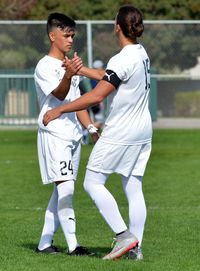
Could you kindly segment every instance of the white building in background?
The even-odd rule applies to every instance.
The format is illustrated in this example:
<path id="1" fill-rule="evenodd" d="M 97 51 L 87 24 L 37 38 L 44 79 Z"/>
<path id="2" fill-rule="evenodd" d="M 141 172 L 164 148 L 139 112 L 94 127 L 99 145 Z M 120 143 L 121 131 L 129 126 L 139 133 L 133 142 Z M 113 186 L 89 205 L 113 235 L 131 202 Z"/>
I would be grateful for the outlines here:
<path id="1" fill-rule="evenodd" d="M 185 70 L 184 69 L 184 74 L 186 74 L 190 76 L 192 77 L 190 78 L 196 79 L 200 79 L 200 56 L 198 56 L 197 59 L 197 64 L 193 67 L 189 69 Z"/>

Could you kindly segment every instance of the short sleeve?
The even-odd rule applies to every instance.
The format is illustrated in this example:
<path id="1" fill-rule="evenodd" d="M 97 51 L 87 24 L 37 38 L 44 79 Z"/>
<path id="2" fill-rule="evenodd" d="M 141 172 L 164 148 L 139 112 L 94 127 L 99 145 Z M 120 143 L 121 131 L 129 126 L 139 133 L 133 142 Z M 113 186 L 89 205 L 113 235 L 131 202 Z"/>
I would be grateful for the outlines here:
<path id="1" fill-rule="evenodd" d="M 58 86 L 60 81 L 58 77 L 56 75 L 55 71 L 52 67 L 52 66 L 45 65 L 45 68 L 44 65 L 38 65 L 36 68 L 34 77 L 36 82 L 45 95 L 47 96 Z"/>
<path id="2" fill-rule="evenodd" d="M 123 54 L 125 53 L 120 52 L 120 53 L 112 57 L 109 61 L 106 69 L 108 69 L 114 71 L 117 75 L 121 81 L 125 81 L 129 79 L 133 72 L 134 64 L 134 62 L 127 58 L 127 56 Z"/>

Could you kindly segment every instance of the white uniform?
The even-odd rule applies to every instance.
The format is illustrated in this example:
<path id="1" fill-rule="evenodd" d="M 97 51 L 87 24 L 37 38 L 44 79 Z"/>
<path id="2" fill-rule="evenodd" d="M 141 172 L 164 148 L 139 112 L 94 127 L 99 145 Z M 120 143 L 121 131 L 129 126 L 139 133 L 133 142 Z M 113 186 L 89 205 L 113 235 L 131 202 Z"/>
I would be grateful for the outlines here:
<path id="1" fill-rule="evenodd" d="M 127 45 L 116 55 L 110 59 L 106 69 L 114 72 L 107 75 L 107 82 L 112 81 L 110 77 L 117 75 L 121 82 L 118 88 L 110 94 L 108 98 L 109 110 L 108 115 L 106 119 L 105 124 L 101 137 L 94 147 L 89 160 L 87 168 L 94 171 L 105 173 L 117 172 L 127 177 L 130 175 L 143 175 L 151 150 L 152 128 L 152 122 L 148 106 L 150 85 L 150 62 L 147 54 L 142 45 L 138 44 L 136 45 Z"/>
<path id="2" fill-rule="evenodd" d="M 74 100 L 80 96 L 79 83 L 79 77 L 73 75 L 69 92 L 64 101 L 61 101 L 50 93 L 58 86 L 64 75 L 65 71 L 62 65 L 62 61 L 49 56 L 44 56 L 38 63 L 36 67 L 34 77 L 40 111 L 38 119 L 39 130 L 38 131 L 38 152 L 40 168 L 43 183 L 46 184 L 61 180 L 76 179 L 80 154 L 80 148 L 78 145 L 82 136 L 82 127 L 78 120 L 75 112 L 70 113 L 66 113 L 57 119 L 52 121 L 46 126 L 44 126 L 42 121 L 44 115 L 47 111 L 60 105 Z M 73 159 L 74 151 L 76 159 Z"/>

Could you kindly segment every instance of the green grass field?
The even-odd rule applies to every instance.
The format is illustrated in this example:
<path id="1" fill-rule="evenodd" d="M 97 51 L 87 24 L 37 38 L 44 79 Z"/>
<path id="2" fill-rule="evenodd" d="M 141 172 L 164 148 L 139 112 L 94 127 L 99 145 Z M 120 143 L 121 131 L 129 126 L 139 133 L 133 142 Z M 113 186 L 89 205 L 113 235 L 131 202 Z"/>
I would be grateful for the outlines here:
<path id="1" fill-rule="evenodd" d="M 144 261 L 140 262 L 134 262 L 124 258 L 116 261 L 104 261 L 100 258 L 110 250 L 113 234 L 105 223 L 87 194 L 83 190 L 82 185 L 86 164 L 92 145 L 82 147 L 82 158 L 74 201 L 77 220 L 77 235 L 79 242 L 97 253 L 97 257 L 70 257 L 65 254 L 66 246 L 61 229 L 55 234 L 54 243 L 64 252 L 59 255 L 37 255 L 34 251 L 40 237 L 45 209 L 51 193 L 52 187 L 41 184 L 37 158 L 36 141 L 36 131 L 0 131 L 0 252 L 0 270 L 9 271 L 13 270 L 28 271 L 36 270 L 71 271 L 177 271 L 200 271 L 200 196 L 200 130 L 154 130 L 153 151 L 145 174 L 143 186 L 148 210 L 148 214 L 143 243 Z M 127 222 L 127 203 L 122 191 L 119 175 L 111 175 L 108 181 L 108 186 L 120 204 L 121 211 Z"/>

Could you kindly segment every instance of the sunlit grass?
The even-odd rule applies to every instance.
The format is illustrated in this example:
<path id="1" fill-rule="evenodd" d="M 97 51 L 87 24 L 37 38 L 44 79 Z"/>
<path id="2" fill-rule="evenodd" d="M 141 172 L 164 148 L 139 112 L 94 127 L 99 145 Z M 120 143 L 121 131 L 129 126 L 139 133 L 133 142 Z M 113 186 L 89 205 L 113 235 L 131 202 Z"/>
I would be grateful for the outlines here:
<path id="1" fill-rule="evenodd" d="M 66 255 L 66 244 L 61 229 L 55 234 L 54 243 L 64 252 L 59 255 L 38 255 L 34 253 L 41 233 L 45 209 L 53 187 L 41 185 L 37 156 L 36 141 L 36 131 L 0 131 L 0 242 L 1 246 L 0 261 L 0 270 L 17 270 L 24 271 L 41 270 L 108 271 L 144 271 L 198 271 L 200 266 L 199 253 L 200 234 L 199 236 L 200 214 L 199 192 L 200 188 L 200 170 L 199 166 L 200 160 L 200 130 L 154 130 L 153 151 L 145 174 L 143 187 L 148 210 L 148 214 L 143 243 L 144 262 L 133 262 L 124 258 L 117 261 L 104 261 L 100 258 L 110 250 L 113 234 L 102 218 L 91 200 L 83 189 L 82 184 L 84 177 L 85 167 L 92 145 L 82 147 L 82 159 L 74 199 L 74 204 L 77 220 L 77 236 L 80 243 L 96 252 L 96 256 L 92 258 L 84 257 L 70 257 Z M 119 203 L 120 209 L 127 223 L 127 203 L 121 188 L 120 176 L 114 174 L 109 179 L 107 184 Z"/>

